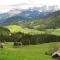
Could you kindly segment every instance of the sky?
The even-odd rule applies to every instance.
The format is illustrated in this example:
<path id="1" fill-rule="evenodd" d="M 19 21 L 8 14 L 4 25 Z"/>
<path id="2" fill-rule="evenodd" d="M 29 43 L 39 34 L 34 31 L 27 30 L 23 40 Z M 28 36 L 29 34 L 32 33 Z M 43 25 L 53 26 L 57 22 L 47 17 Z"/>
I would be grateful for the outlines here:
<path id="1" fill-rule="evenodd" d="M 0 0 L 0 12 L 6 12 L 10 10 L 11 8 L 18 7 L 25 8 L 32 7 L 36 6 L 39 7 L 43 5 L 50 5 L 48 6 L 56 5 L 60 6 L 60 0 Z"/>
<path id="2" fill-rule="evenodd" d="M 21 3 L 19 4 L 26 3 L 30 3 L 33 4 L 31 3 L 36 4 L 42 4 L 53 5 L 53 4 L 60 5 L 60 0 L 0 0 L 0 5 L 11 5 Z"/>

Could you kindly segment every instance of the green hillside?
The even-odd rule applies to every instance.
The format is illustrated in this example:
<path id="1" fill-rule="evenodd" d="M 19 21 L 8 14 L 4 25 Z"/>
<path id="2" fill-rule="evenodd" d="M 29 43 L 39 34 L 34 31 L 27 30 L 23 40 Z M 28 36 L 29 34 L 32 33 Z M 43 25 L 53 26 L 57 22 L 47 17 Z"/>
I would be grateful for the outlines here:
<path id="1" fill-rule="evenodd" d="M 16 25 L 9 25 L 4 27 L 6 27 L 6 28 L 10 30 L 11 33 L 15 33 L 23 30 L 24 29 L 20 26 Z"/>
<path id="2" fill-rule="evenodd" d="M 58 10 L 58 11 L 50 13 L 49 15 L 44 17 L 40 17 L 36 19 L 32 20 L 25 20 L 27 21 L 23 20 L 18 21 L 20 20 L 17 20 L 9 23 L 6 25 L 14 25 L 12 24 L 18 25 L 24 28 L 33 29 L 38 30 L 51 29 L 55 29 L 60 28 L 60 10 Z M 21 28 L 20 27 L 20 29 L 21 29 Z"/>
<path id="3" fill-rule="evenodd" d="M 11 33 L 15 33 L 20 32 L 27 34 L 34 34 L 32 35 L 37 34 L 50 34 L 60 36 L 60 28 L 54 29 L 45 29 L 40 31 L 35 29 L 24 28 L 18 25 L 9 25 L 4 27 L 7 28 L 9 30 L 10 30 Z"/>
<path id="4" fill-rule="evenodd" d="M 18 21 L 15 23 L 24 27 L 31 28 L 39 30 L 48 29 L 48 28 L 51 29 L 49 28 L 55 29 L 56 28 L 60 28 L 60 10 L 55 12 L 54 12 L 49 15 L 50 16 L 43 17 L 30 21 L 24 21 L 22 22 L 21 20 L 22 25 L 21 23 L 20 25 Z"/>
<path id="5" fill-rule="evenodd" d="M 5 36 L 10 34 L 10 30 L 6 28 L 1 26 L 0 29 L 0 36 L 3 35 L 4 36 L 5 34 Z"/>
<path id="6" fill-rule="evenodd" d="M 54 30 L 51 34 L 55 35 L 60 36 L 60 28 L 58 29 L 54 29 Z"/>
<path id="7" fill-rule="evenodd" d="M 6 27 L 6 28 L 10 30 L 11 33 L 22 32 L 22 33 L 31 34 L 44 34 L 44 31 L 40 31 L 32 29 L 24 28 L 20 27 L 22 26 L 14 25 L 9 25 L 4 27 Z"/>

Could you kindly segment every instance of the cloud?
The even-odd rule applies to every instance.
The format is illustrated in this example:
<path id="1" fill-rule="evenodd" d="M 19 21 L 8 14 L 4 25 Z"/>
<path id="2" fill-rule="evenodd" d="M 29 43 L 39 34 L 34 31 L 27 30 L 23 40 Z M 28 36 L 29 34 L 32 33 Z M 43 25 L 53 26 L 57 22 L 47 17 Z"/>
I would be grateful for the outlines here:
<path id="1" fill-rule="evenodd" d="M 31 7 L 39 7 L 43 5 L 48 5 L 46 6 L 50 5 L 48 6 L 56 5 L 60 6 L 60 0 L 0 0 L 0 12 L 3 11 L 1 12 L 6 12 L 13 8 L 20 8 L 25 9 Z"/>
<path id="2" fill-rule="evenodd" d="M 19 4 L 24 3 L 29 3 L 31 1 L 27 0 L 0 0 L 0 5 L 11 5 L 21 3 Z"/>
<path id="3" fill-rule="evenodd" d="M 43 4 L 48 5 L 59 5 L 60 7 L 60 0 L 31 0 L 33 4 L 40 5 L 40 4 L 45 5 Z"/>
<path id="4" fill-rule="evenodd" d="M 47 5 L 59 5 L 60 7 L 60 0 L 0 0 L 0 5 L 11 5 L 20 3 L 21 4 L 28 4 L 41 5 L 42 3 L 42 5 L 46 4 Z"/>

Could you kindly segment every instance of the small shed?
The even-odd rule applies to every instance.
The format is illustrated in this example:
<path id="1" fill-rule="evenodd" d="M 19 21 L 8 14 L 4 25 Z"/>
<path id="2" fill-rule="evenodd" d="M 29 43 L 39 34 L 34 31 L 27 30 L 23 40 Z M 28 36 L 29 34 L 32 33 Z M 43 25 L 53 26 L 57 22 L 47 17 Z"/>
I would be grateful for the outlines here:
<path id="1" fill-rule="evenodd" d="M 52 58 L 60 59 L 60 51 L 55 51 L 57 52 L 52 53 Z"/>

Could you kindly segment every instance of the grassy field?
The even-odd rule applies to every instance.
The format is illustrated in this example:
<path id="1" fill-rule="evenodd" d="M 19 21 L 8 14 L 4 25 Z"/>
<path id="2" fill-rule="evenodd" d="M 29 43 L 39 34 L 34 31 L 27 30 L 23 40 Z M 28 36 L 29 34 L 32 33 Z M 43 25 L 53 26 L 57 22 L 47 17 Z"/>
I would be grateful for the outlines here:
<path id="1" fill-rule="evenodd" d="M 39 31 L 34 29 L 22 28 L 21 26 L 15 25 L 7 25 L 9 26 L 4 26 L 9 29 L 11 33 L 22 32 L 26 34 L 44 34 L 46 32 L 42 31 Z"/>
<path id="2" fill-rule="evenodd" d="M 56 42 L 52 43 L 48 43 L 36 45 L 29 45 L 19 48 L 13 48 L 13 43 L 5 43 L 4 48 L 0 48 L 0 60 L 52 60 L 51 56 L 47 55 L 45 55 L 45 52 L 48 51 L 49 47 L 50 47 L 55 44 L 58 44 L 60 47 L 60 43 L 59 42 L 55 43 Z"/>
<path id="3" fill-rule="evenodd" d="M 9 26 L 4 26 L 9 29 L 11 33 L 21 32 L 27 34 L 45 34 L 45 33 L 54 35 L 59 36 L 60 36 L 60 28 L 54 29 L 47 29 L 44 31 L 39 31 L 34 29 L 22 28 L 21 26 L 15 25 L 7 25 Z"/>
<path id="4" fill-rule="evenodd" d="M 57 42 L 58 43 L 54 42 L 54 43 L 45 43 L 45 44 L 39 44 L 39 45 L 27 45 L 28 46 L 20 47 L 20 48 L 13 48 L 13 43 L 12 42 L 10 43 L 9 42 L 4 44 L 4 48 L 0 48 L 0 60 L 52 60 L 51 56 L 50 55 L 45 55 L 45 52 L 48 51 L 51 46 L 55 45 L 55 44 L 58 44 L 58 46 L 60 46 L 60 42 Z M 41 34 L 41 33 L 44 34 L 44 32 L 43 31 L 38 31 L 33 29 L 22 28 L 23 27 L 17 26 L 17 25 L 11 25 L 6 27 L 7 28 L 11 31 L 11 33 L 15 33 L 15 32 L 24 32 L 24 33 L 28 33 L 28 34 Z M 54 35 L 59 35 L 60 37 L 59 32 L 60 32 L 60 29 L 55 29 L 55 30 L 52 30 L 52 29 L 46 30 L 47 31 L 47 33 L 50 33 Z M 45 32 L 46 33 L 46 32 Z"/>

